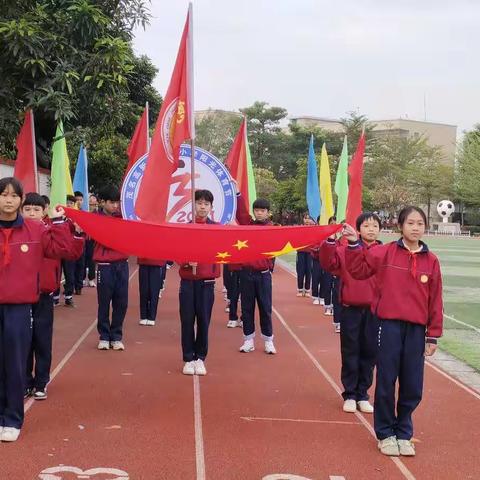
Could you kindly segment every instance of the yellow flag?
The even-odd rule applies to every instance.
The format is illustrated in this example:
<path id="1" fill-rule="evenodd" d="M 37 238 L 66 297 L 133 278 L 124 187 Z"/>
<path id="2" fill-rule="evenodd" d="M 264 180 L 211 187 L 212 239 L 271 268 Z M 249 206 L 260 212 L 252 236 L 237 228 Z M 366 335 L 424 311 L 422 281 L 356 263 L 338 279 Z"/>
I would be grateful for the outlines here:
<path id="1" fill-rule="evenodd" d="M 327 151 L 324 143 L 322 147 L 320 165 L 319 182 L 321 201 L 322 203 L 320 219 L 320 225 L 327 225 L 329 218 L 334 215 L 334 209 L 331 184 L 331 176 Z"/>
<path id="2" fill-rule="evenodd" d="M 65 177 L 67 195 L 74 195 L 73 186 L 70 171 L 70 163 L 67 150 L 66 141 L 64 145 L 65 167 Z"/>

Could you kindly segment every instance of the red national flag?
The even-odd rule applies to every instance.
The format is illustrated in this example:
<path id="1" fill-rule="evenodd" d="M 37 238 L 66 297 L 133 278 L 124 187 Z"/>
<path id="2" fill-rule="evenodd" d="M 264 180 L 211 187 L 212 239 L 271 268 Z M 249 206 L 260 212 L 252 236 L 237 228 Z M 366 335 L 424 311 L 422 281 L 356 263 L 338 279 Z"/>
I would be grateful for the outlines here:
<path id="1" fill-rule="evenodd" d="M 135 208 L 137 214 L 142 220 L 158 223 L 165 222 L 166 218 L 170 188 L 173 172 L 178 168 L 180 148 L 185 139 L 193 139 L 195 135 L 194 129 L 192 47 L 192 8 L 190 4 L 176 61 L 170 84 L 166 94 L 158 117 L 146 167 L 140 187 Z"/>
<path id="2" fill-rule="evenodd" d="M 246 124 L 247 126 L 246 118 L 244 117 L 231 149 L 225 161 L 225 164 L 233 178 L 236 180 L 238 190 L 248 207 L 250 204 L 248 182 L 248 171 L 246 145 Z"/>
<path id="3" fill-rule="evenodd" d="M 148 120 L 149 116 L 148 109 L 148 103 L 147 103 L 144 111 L 136 126 L 134 133 L 127 149 L 127 153 L 129 160 L 125 172 L 125 176 L 135 162 L 149 151 L 149 129 Z"/>
<path id="4" fill-rule="evenodd" d="M 357 217 L 362 213 L 363 175 L 363 160 L 365 148 L 365 135 L 363 131 L 362 134 L 358 142 L 356 150 L 353 156 L 348 170 L 350 178 L 348 198 L 346 212 L 346 222 L 354 227 Z"/>
<path id="5" fill-rule="evenodd" d="M 18 151 L 14 169 L 14 176 L 22 182 L 25 192 L 38 192 L 37 167 L 36 156 L 35 137 L 33 113 L 32 110 L 28 110 L 25 115 L 24 123 L 17 137 L 16 141 L 17 151 Z"/>

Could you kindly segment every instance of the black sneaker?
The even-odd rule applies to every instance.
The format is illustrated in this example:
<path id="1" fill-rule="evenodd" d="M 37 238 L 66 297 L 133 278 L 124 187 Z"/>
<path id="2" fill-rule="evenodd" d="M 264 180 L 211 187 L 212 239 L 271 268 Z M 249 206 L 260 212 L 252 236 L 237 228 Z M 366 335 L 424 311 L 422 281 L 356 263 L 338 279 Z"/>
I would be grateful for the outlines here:
<path id="1" fill-rule="evenodd" d="M 75 305 L 74 302 L 72 298 L 67 298 L 69 299 L 65 299 L 65 306 L 68 307 L 72 308 L 76 306 Z"/>
<path id="2" fill-rule="evenodd" d="M 75 288 L 75 295 L 82 295 L 82 290 L 81 288 L 77 288 L 76 290 Z"/>
<path id="3" fill-rule="evenodd" d="M 45 388 L 36 388 L 34 394 L 33 393 L 34 400 L 46 400 L 47 398 L 47 389 Z"/>
<path id="4" fill-rule="evenodd" d="M 34 392 L 34 389 L 30 387 L 31 388 L 26 388 L 24 394 L 24 399 L 26 399 L 32 396 Z"/>

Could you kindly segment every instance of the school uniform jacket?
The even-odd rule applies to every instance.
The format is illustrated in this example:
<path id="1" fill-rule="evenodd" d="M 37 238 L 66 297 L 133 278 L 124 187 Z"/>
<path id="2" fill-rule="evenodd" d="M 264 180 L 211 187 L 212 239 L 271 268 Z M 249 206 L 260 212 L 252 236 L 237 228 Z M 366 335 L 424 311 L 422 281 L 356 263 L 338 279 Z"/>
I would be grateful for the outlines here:
<path id="1" fill-rule="evenodd" d="M 104 263 L 110 263 L 120 261 L 124 261 L 128 259 L 128 255 L 117 251 L 103 245 L 97 242 L 95 242 L 93 258 L 94 262 L 101 264 Z M 111 216 L 121 218 L 121 214 L 116 213 Z M 99 210 L 98 215 L 106 215 L 104 212 L 100 211 Z"/>
<path id="2" fill-rule="evenodd" d="M 72 247 L 71 235 L 67 223 L 62 219 L 52 221 L 52 226 L 48 227 L 42 222 L 24 218 L 19 214 L 11 228 L 0 228 L 0 304 L 32 304 L 38 302 L 40 291 L 40 274 L 44 257 L 59 259 L 69 255 Z"/>
<path id="3" fill-rule="evenodd" d="M 370 307 L 374 300 L 374 296 L 377 289 L 377 280 L 375 275 L 363 280 L 359 280 L 352 277 L 347 269 L 345 255 L 347 247 L 332 239 L 327 239 L 321 246 L 318 253 L 318 258 L 323 269 L 340 278 L 340 283 L 341 287 L 339 293 L 341 303 L 346 306 Z M 362 242 L 360 242 L 361 247 L 366 249 L 375 248 L 379 243 L 368 246 Z"/>
<path id="4" fill-rule="evenodd" d="M 408 250 L 401 240 L 369 249 L 362 248 L 357 242 L 348 246 L 345 256 L 347 270 L 353 278 L 364 280 L 376 275 L 378 288 L 372 306 L 372 311 L 381 319 L 400 320 L 426 326 L 426 336 L 433 340 L 442 335 L 443 321 L 442 278 L 438 258 L 430 252 L 426 244 L 421 241 L 421 251 L 414 253 Z"/>
<path id="5" fill-rule="evenodd" d="M 269 220 L 262 222 L 252 219 L 245 201 L 243 197 L 238 194 L 237 197 L 237 209 L 236 216 L 237 222 L 241 225 L 257 225 L 264 226 L 273 225 L 273 223 Z M 273 271 L 274 265 L 273 259 L 266 258 L 264 259 L 260 259 L 256 261 L 242 264 L 242 268 L 250 269 L 256 271 L 264 271 L 268 270 Z"/>
<path id="6" fill-rule="evenodd" d="M 221 273 L 219 264 L 205 264 L 199 263 L 196 267 L 195 276 L 192 267 L 188 263 L 180 265 L 179 274 L 182 280 L 212 280 L 219 277 Z M 197 218 L 196 223 L 216 224 L 217 223 L 207 218 L 206 220 Z"/>

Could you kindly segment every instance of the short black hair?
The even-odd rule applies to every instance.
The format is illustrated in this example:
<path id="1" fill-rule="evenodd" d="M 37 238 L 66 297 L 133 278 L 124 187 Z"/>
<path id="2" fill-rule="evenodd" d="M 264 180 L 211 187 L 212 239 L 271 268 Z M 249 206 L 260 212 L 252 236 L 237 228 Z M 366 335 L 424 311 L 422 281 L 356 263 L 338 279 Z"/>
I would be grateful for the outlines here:
<path id="1" fill-rule="evenodd" d="M 17 178 L 13 177 L 5 177 L 1 179 L 0 180 L 0 193 L 2 193 L 6 190 L 9 185 L 13 188 L 14 192 L 19 196 L 23 197 L 23 186 L 22 184 Z"/>
<path id="2" fill-rule="evenodd" d="M 195 190 L 195 201 L 203 200 L 209 202 L 213 205 L 214 197 L 211 191 L 206 189 Z"/>
<path id="3" fill-rule="evenodd" d="M 83 198 L 84 197 L 83 193 L 79 191 L 75 191 L 74 194 L 75 197 L 80 196 Z"/>
<path id="4" fill-rule="evenodd" d="M 50 205 L 51 202 L 50 201 L 49 197 L 46 195 L 41 195 L 44 200 L 46 205 Z"/>
<path id="5" fill-rule="evenodd" d="M 35 192 L 30 192 L 26 194 L 25 199 L 22 205 L 22 207 L 27 206 L 39 206 L 43 208 L 44 210 L 46 207 L 46 203 L 43 197 L 44 196 L 42 196 Z"/>
<path id="6" fill-rule="evenodd" d="M 267 199 L 261 198 L 257 198 L 253 203 L 252 207 L 254 208 L 252 209 L 265 209 L 270 210 L 270 203 Z"/>
<path id="7" fill-rule="evenodd" d="M 328 224 L 329 224 L 333 221 L 337 222 L 335 221 L 337 220 L 336 216 L 331 216 L 328 220 Z"/>
<path id="8" fill-rule="evenodd" d="M 420 214 L 425 224 L 426 227 L 428 224 L 427 218 L 425 212 L 420 208 L 416 206 L 407 206 L 400 211 L 398 218 L 398 224 L 401 228 L 405 222 L 407 218 L 412 212 L 416 212 Z"/>
<path id="9" fill-rule="evenodd" d="M 75 196 L 71 195 L 67 195 L 66 200 L 68 203 L 69 201 L 75 203 L 76 201 L 76 200 Z"/>
<path id="10" fill-rule="evenodd" d="M 120 192 L 118 188 L 114 186 L 110 185 L 103 187 L 99 192 L 98 196 L 101 200 L 106 201 L 111 201 L 115 202 L 120 200 Z"/>
<path id="11" fill-rule="evenodd" d="M 360 226 L 366 221 L 372 219 L 378 223 L 380 229 L 381 227 L 381 220 L 379 216 L 376 213 L 372 212 L 363 212 L 357 217 L 356 222 L 356 230 L 360 232 Z"/>

